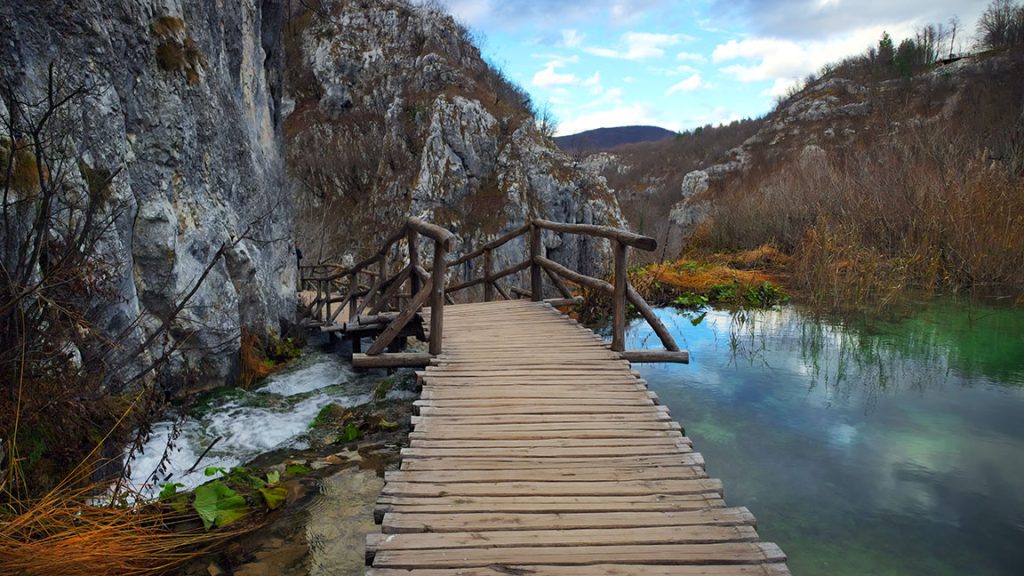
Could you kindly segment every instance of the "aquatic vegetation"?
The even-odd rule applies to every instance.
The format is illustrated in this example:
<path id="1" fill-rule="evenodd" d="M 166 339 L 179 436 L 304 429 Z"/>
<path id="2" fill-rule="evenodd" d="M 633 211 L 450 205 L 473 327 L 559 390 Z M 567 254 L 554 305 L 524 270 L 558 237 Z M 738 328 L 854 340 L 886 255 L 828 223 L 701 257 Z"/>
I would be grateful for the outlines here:
<path id="1" fill-rule="evenodd" d="M 730 264 L 726 255 L 718 255 L 714 261 L 703 261 L 684 258 L 675 262 L 655 264 L 633 269 L 630 274 L 630 281 L 649 302 L 667 304 L 686 309 L 698 309 L 711 304 L 726 306 L 765 308 L 788 301 L 788 295 L 772 274 L 762 270 L 736 268 Z M 750 254 L 736 256 L 734 260 L 742 265 L 752 265 L 769 261 L 776 261 L 774 248 L 762 247 Z"/>

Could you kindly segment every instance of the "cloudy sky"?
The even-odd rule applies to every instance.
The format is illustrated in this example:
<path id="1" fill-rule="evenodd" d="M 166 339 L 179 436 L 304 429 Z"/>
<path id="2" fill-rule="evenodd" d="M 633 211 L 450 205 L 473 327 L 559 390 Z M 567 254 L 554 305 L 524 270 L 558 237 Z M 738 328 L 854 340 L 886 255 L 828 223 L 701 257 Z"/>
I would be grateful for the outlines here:
<path id="1" fill-rule="evenodd" d="M 932 22 L 948 25 L 951 17 L 959 18 L 964 48 L 969 47 L 975 24 L 989 0 L 582 0 L 440 0 L 449 10 L 480 37 L 484 55 L 530 92 L 537 104 L 547 104 L 558 121 L 560 135 L 605 126 L 648 124 L 679 130 L 763 114 L 772 108 L 774 97 L 825 64 L 859 52 L 876 43 L 884 29 L 898 41 L 913 34 L 915 28 Z"/>

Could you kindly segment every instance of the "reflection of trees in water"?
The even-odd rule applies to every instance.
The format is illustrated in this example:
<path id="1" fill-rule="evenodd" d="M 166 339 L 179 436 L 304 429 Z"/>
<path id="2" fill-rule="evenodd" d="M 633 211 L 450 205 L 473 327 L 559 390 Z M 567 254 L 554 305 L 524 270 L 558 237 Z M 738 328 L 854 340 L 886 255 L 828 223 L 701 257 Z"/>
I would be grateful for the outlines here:
<path id="1" fill-rule="evenodd" d="M 950 378 L 949 349 L 936 341 L 934 331 L 880 331 L 870 326 L 803 315 L 793 307 L 771 310 L 743 310 L 732 312 L 728 325 L 729 348 L 731 363 L 743 362 L 771 369 L 790 370 L 805 374 L 809 391 L 821 389 L 828 398 L 847 399 L 853 394 L 863 394 L 869 406 L 873 406 L 881 395 L 902 390 L 924 390 L 943 386 Z"/>

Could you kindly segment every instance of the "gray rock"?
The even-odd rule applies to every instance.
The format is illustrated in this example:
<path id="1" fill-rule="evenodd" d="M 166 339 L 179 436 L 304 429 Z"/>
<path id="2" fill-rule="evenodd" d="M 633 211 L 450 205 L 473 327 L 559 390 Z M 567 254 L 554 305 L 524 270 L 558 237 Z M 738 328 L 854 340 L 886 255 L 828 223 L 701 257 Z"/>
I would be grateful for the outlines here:
<path id="1" fill-rule="evenodd" d="M 687 173 L 684 177 L 681 186 L 681 191 L 683 199 L 688 199 L 696 194 L 700 194 L 708 190 L 709 184 L 709 174 L 703 170 L 698 170 Z"/>
<path id="2" fill-rule="evenodd" d="M 276 328 L 294 312 L 295 261 L 287 241 L 292 232 L 293 210 L 283 179 L 280 121 L 282 8 L 278 1 L 212 3 L 201 0 L 142 3 L 132 0 L 83 0 L 67 11 L 39 3 L 6 2 L 0 5 L 0 73 L 24 98 L 42 95 L 51 62 L 72 81 L 92 89 L 69 104 L 72 137 L 64 154 L 69 160 L 116 174 L 111 183 L 109 210 L 122 210 L 98 249 L 114 263 L 114 273 L 105 286 L 112 296 L 97 300 L 92 313 L 97 330 L 106 335 L 120 335 L 140 314 L 144 319 L 121 340 L 125 352 L 143 340 L 196 282 L 223 243 L 242 238 L 224 260 L 216 264 L 185 310 L 158 345 L 162 350 L 178 348 L 164 381 L 183 381 L 173 374 L 187 371 L 206 384 L 225 383 L 235 370 L 239 327 Z M 66 183 L 69 190 L 83 190 L 85 181 L 73 172 Z"/>

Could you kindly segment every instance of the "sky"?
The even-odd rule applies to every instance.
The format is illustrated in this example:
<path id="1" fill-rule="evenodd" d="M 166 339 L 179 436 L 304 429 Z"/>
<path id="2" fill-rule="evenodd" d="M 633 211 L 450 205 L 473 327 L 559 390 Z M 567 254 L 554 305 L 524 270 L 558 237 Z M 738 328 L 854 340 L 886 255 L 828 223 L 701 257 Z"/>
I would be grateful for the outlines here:
<path id="1" fill-rule="evenodd" d="M 528 91 L 538 108 L 547 108 L 557 121 L 560 136 L 600 127 L 631 125 L 655 125 L 676 131 L 763 115 L 773 108 L 775 97 L 824 65 L 861 52 L 876 44 L 883 31 L 888 31 L 897 43 L 929 23 L 948 25 L 953 16 L 959 19 L 957 50 L 969 49 L 978 17 L 984 10 L 989 0 L 703 0 L 681 1 L 639 0 L 440 0 L 478 39 L 485 57 Z"/>

